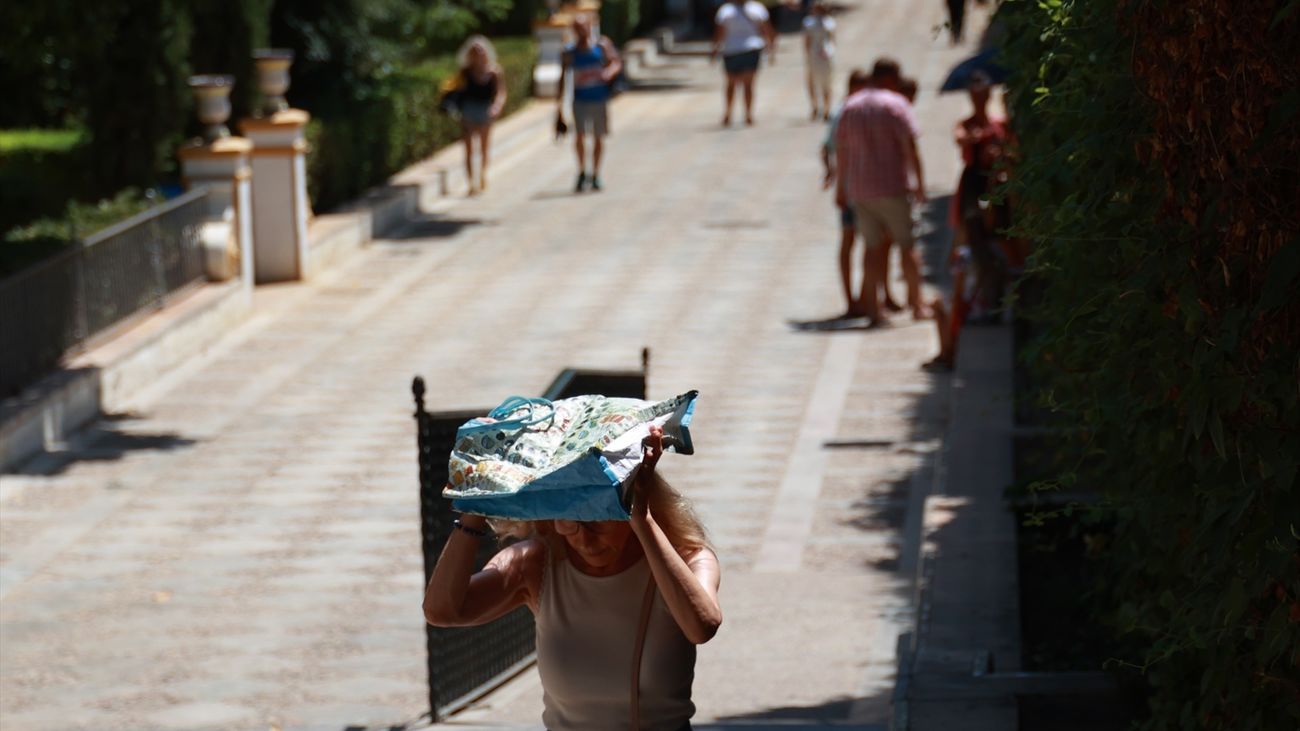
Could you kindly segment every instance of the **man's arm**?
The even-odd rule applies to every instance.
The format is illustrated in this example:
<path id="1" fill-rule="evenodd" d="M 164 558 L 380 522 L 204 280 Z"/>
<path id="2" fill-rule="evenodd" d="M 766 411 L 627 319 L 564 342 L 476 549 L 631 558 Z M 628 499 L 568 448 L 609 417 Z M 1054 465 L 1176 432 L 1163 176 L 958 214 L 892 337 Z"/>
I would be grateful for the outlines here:
<path id="1" fill-rule="evenodd" d="M 905 149 L 908 153 L 909 163 L 913 173 L 916 186 L 913 192 L 913 196 L 916 203 L 926 203 L 925 185 L 923 174 L 923 167 L 916 142 L 915 136 L 908 135 L 906 140 Z"/>
<path id="2" fill-rule="evenodd" d="M 854 123 L 851 110 L 845 108 L 840 113 L 833 136 L 835 148 L 834 160 L 837 173 L 836 190 L 836 205 L 844 206 L 848 205 L 845 178 L 850 169 L 848 165 L 848 153 L 853 143 L 851 139 L 851 133 Z"/>
<path id="3" fill-rule="evenodd" d="M 622 73 L 623 65 L 620 55 L 611 39 L 606 36 L 602 36 L 600 40 L 600 44 L 605 51 L 606 61 L 603 67 L 602 74 L 603 78 L 607 83 L 611 83 Z"/>
<path id="4" fill-rule="evenodd" d="M 912 191 L 915 202 L 924 203 L 926 199 L 923 167 L 916 142 L 920 132 L 910 105 L 905 105 L 894 111 L 899 137 L 899 142 L 907 159 L 905 162 L 911 170 L 916 188 Z"/>
<path id="5" fill-rule="evenodd" d="M 565 50 L 561 55 L 561 72 L 557 88 L 557 114 L 562 116 L 565 96 L 565 85 L 570 63 L 569 53 Z"/>

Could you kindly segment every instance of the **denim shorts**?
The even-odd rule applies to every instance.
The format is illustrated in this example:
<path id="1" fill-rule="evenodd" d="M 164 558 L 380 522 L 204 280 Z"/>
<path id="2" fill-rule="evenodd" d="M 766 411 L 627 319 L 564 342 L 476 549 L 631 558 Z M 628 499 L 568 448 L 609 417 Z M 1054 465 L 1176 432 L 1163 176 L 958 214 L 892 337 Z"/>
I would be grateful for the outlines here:
<path id="1" fill-rule="evenodd" d="M 762 50 L 753 50 L 745 52 L 734 54 L 724 56 L 723 60 L 724 64 L 724 68 L 727 74 L 737 74 L 754 72 L 758 70 L 761 58 Z"/>
<path id="2" fill-rule="evenodd" d="M 472 127 L 481 127 L 487 125 L 491 122 L 491 116 L 490 114 L 491 104 L 487 102 L 474 100 L 463 101 L 460 107 L 461 120 L 464 125 Z"/>

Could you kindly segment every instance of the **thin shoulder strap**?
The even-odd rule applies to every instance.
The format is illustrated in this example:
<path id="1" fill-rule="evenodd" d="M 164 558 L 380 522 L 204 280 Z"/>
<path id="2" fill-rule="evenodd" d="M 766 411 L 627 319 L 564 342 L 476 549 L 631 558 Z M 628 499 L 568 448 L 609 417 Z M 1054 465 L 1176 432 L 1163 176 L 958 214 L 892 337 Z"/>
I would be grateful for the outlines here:
<path id="1" fill-rule="evenodd" d="M 631 677 L 631 731 L 640 731 L 639 704 L 639 682 L 642 656 L 651 612 L 654 600 L 656 588 L 653 575 L 648 580 L 641 609 L 633 658 Z"/>

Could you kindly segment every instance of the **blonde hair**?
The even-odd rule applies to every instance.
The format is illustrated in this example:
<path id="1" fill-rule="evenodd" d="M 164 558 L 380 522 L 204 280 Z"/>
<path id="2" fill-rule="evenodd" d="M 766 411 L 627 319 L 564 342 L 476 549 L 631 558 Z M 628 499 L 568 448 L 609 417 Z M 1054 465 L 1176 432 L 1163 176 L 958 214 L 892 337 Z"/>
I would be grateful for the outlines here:
<path id="1" fill-rule="evenodd" d="M 654 483 L 650 493 L 649 510 L 658 526 L 663 530 L 671 545 L 685 556 L 706 548 L 711 548 L 707 532 L 689 500 L 655 472 L 651 477 Z M 489 524 L 501 542 L 539 538 L 549 542 L 558 537 L 551 520 L 521 521 L 490 519 Z"/>
<path id="2" fill-rule="evenodd" d="M 469 57 L 472 50 L 476 46 L 482 48 L 486 57 L 486 62 L 489 67 L 494 67 L 498 65 L 496 49 L 490 40 L 485 35 L 477 34 L 471 36 L 464 41 L 457 52 L 457 60 L 459 68 L 464 69 L 469 66 Z"/>

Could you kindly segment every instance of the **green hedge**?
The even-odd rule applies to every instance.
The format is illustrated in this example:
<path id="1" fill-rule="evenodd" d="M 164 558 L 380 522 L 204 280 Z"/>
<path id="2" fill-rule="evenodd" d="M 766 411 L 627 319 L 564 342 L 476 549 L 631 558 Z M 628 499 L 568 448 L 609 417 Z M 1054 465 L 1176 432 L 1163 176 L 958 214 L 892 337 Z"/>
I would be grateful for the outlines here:
<path id="1" fill-rule="evenodd" d="M 126 188 L 112 197 L 90 203 L 74 201 L 66 202 L 64 207 L 51 214 L 7 231 L 0 241 L 0 276 L 11 274 L 57 252 L 71 243 L 128 218 L 160 202 L 161 196 L 155 189 L 143 192 L 134 188 Z"/>
<path id="2" fill-rule="evenodd" d="M 398 69 L 373 84 L 365 97 L 335 109 L 311 110 L 314 117 L 306 132 L 310 148 L 308 163 L 308 187 L 314 210 L 324 212 L 349 200 L 371 187 L 382 183 L 399 170 L 460 139 L 460 124 L 437 110 L 442 82 L 457 70 L 453 58 L 445 57 L 413 67 Z M 506 114 L 518 108 L 530 97 L 535 48 L 531 37 L 494 39 L 507 84 L 508 94 Z"/>
<path id="3" fill-rule="evenodd" d="M 611 38 L 614 43 L 620 46 L 632 38 L 638 29 L 641 22 L 642 0 L 603 0 L 600 9 L 600 29 L 603 34 Z"/>
<path id="4" fill-rule="evenodd" d="M 1300 18 L 1295 1 L 1275 0 L 1240 6 L 1204 0 L 1169 2 L 1006 0 L 999 12 L 1008 25 L 1003 60 L 1014 73 L 1010 103 L 1021 146 L 1011 188 L 1019 234 L 1037 243 L 1031 267 L 1044 287 L 1042 302 L 1032 313 L 1044 333 L 1024 354 L 1044 384 L 1040 397 L 1064 434 L 1062 464 L 1074 464 L 1038 489 L 1093 487 L 1106 497 L 1100 511 L 1115 522 L 1114 540 L 1096 547 L 1105 565 L 1112 658 L 1143 670 L 1151 688 L 1149 729 L 1292 729 L 1300 727 L 1300 418 L 1297 354 L 1300 350 L 1300 212 L 1295 196 L 1300 155 L 1296 58 L 1300 56 Z"/>
<path id="5" fill-rule="evenodd" d="M 0 237 L 12 228 L 45 216 L 57 215 L 64 209 L 69 199 L 86 195 L 84 135 L 76 130 L 56 130 L 37 129 L 33 130 L 0 130 Z"/>

